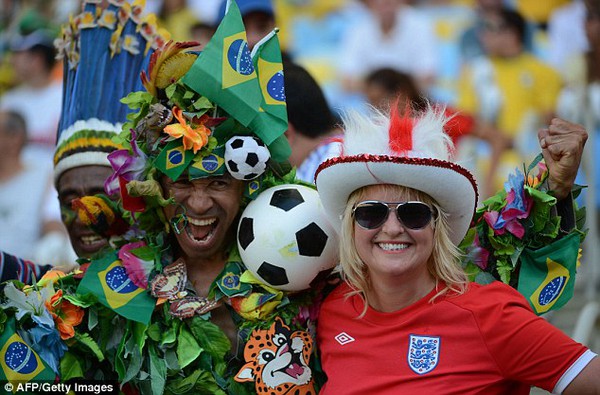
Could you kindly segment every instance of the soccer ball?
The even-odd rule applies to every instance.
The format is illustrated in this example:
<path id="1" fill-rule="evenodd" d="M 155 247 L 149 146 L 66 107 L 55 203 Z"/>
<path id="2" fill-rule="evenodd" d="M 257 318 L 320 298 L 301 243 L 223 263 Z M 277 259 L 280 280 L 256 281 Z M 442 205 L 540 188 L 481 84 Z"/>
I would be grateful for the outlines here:
<path id="1" fill-rule="evenodd" d="M 240 180 L 250 180 L 258 177 L 265 171 L 267 163 L 270 157 L 270 153 L 268 149 L 262 141 L 252 136 L 235 136 L 227 141 L 225 148 L 225 163 L 228 170 L 233 177 Z"/>
<path id="2" fill-rule="evenodd" d="M 251 273 L 266 284 L 280 290 L 289 291 L 297 291 L 309 288 L 310 284 L 321 272 L 328 271 L 337 263 L 338 241 L 337 233 L 328 220 L 316 190 L 303 185 L 285 184 L 267 189 L 248 205 L 242 214 L 238 228 L 237 240 L 241 259 Z"/>

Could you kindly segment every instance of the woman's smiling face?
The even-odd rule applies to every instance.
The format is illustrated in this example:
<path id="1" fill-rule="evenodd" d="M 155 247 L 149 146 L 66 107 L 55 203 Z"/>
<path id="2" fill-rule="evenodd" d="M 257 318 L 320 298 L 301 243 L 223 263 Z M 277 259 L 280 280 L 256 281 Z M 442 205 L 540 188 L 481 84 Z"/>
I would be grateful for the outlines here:
<path id="1" fill-rule="evenodd" d="M 407 275 L 412 277 L 416 275 L 418 279 L 422 275 L 429 277 L 427 263 L 431 256 L 433 251 L 434 230 L 433 221 L 421 229 L 408 229 L 400 222 L 395 214 L 395 209 L 392 209 L 385 222 L 376 229 L 365 229 L 354 223 L 354 240 L 356 249 L 361 259 L 368 269 L 372 281 L 378 277 L 403 276 Z M 390 189 L 379 185 L 374 185 L 365 188 L 362 201 L 372 200 L 386 202 L 402 202 L 414 200 L 405 194 L 392 193 Z"/>

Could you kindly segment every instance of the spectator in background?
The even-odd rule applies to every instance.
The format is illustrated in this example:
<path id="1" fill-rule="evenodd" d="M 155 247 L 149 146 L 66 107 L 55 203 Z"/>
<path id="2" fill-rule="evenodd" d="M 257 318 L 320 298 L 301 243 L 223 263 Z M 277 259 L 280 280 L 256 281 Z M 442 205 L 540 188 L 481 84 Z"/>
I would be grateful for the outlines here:
<path id="1" fill-rule="evenodd" d="M 505 0 L 476 0 L 476 16 L 472 26 L 468 27 L 462 34 L 460 40 L 461 55 L 464 62 L 468 62 L 486 54 L 486 50 L 482 41 L 482 35 L 484 34 L 486 21 L 501 12 L 505 5 Z M 532 31 L 534 27 L 527 23 L 526 31 L 523 42 L 526 49 L 532 52 L 533 46 Z"/>
<path id="2" fill-rule="evenodd" d="M 600 208 L 600 195 L 597 190 L 600 185 L 600 170 L 597 164 L 597 159 L 600 155 L 600 140 L 599 136 L 600 130 L 600 0 L 583 0 L 584 8 L 584 19 L 582 24 L 586 35 L 586 39 L 589 43 L 589 49 L 585 52 L 573 55 L 567 58 L 564 63 L 563 76 L 566 82 L 565 86 L 561 92 L 557 107 L 557 112 L 559 116 L 584 124 L 595 138 L 590 139 L 592 143 L 591 163 L 584 161 L 582 176 L 587 179 L 577 180 L 579 184 L 587 184 L 591 187 L 595 186 L 596 206 Z M 597 219 L 600 226 L 600 214 Z M 589 193 L 584 189 L 583 194 Z"/>
<path id="3" fill-rule="evenodd" d="M 27 260 L 22 259 L 6 253 L 4 251 L 0 251 L 0 288 L 3 288 L 2 283 L 9 280 L 17 280 L 26 284 L 32 284 L 37 279 L 39 280 L 43 274 L 53 267 L 49 265 L 41 266 Z"/>
<path id="4" fill-rule="evenodd" d="M 251 50 L 258 42 L 275 28 L 275 11 L 273 5 L 272 0 L 237 0 L 236 2 L 240 10 L 246 31 L 248 45 Z M 225 14 L 227 0 L 223 0 L 220 7 L 217 25 Z"/>
<path id="5" fill-rule="evenodd" d="M 336 120 L 331 111 L 322 90 L 314 78 L 301 66 L 287 61 L 284 65 L 284 76 L 288 116 L 288 129 L 285 133 L 293 150 L 289 159 L 291 164 L 297 167 L 296 174 L 297 178 L 310 183 L 314 183 L 314 175 L 320 163 L 331 157 L 339 155 L 339 138 L 341 138 L 341 131 L 336 125 Z"/>
<path id="6" fill-rule="evenodd" d="M 210 24 L 202 22 L 199 22 L 191 26 L 190 31 L 191 40 L 200 43 L 199 49 L 201 49 L 209 42 L 215 31 L 214 26 Z"/>
<path id="7" fill-rule="evenodd" d="M 492 148 L 492 153 L 484 155 L 490 162 L 476 163 L 476 168 L 487 168 L 486 174 L 479 174 L 478 180 L 489 180 L 488 185 L 484 185 L 484 195 L 489 194 L 502 186 L 502 181 L 508 173 L 533 158 L 528 157 L 538 151 L 535 136 L 537 128 L 550 122 L 561 86 L 561 78 L 557 71 L 526 51 L 525 46 L 526 22 L 518 12 L 504 8 L 499 12 L 485 17 L 482 41 L 486 50 L 486 55 L 466 64 L 461 80 L 458 105 L 459 109 L 475 116 L 479 135 L 487 135 L 489 141 L 497 142 Z"/>
<path id="8" fill-rule="evenodd" d="M 62 100 L 62 88 L 60 82 L 54 81 L 52 73 L 55 63 L 55 50 L 53 44 L 53 37 L 43 30 L 38 30 L 28 35 L 15 37 L 11 45 L 12 54 L 11 58 L 14 71 L 19 84 L 16 88 L 8 91 L 0 98 L 0 110 L 10 110 L 20 113 L 25 119 L 28 129 L 28 145 L 25 154 L 25 160 L 34 160 L 39 165 L 44 165 L 51 169 L 51 161 Z"/>
<path id="9" fill-rule="evenodd" d="M 49 195 L 54 196 L 55 192 L 52 188 L 52 175 L 49 168 L 24 161 L 22 157 L 22 152 L 27 140 L 26 122 L 21 115 L 13 111 L 0 111 L 0 146 L 2 150 L 0 157 L 0 249 L 14 255 L 41 263 L 64 263 L 60 253 L 68 243 L 65 230 L 60 221 L 60 213 L 55 202 L 55 209 L 48 213 L 44 208 Z"/>
<path id="10" fill-rule="evenodd" d="M 547 29 L 548 35 L 548 62 L 556 68 L 564 72 L 566 66 L 565 61 L 573 55 L 585 52 L 588 48 L 588 44 L 584 28 L 584 24 L 586 16 L 586 8 L 583 0 L 573 0 L 568 4 L 556 9 L 551 15 L 549 20 Z"/>
<path id="11" fill-rule="evenodd" d="M 159 25 L 163 27 L 171 34 L 171 38 L 176 41 L 188 41 L 192 39 L 191 32 L 192 27 L 200 21 L 198 19 L 187 5 L 186 0 L 163 0 L 158 15 L 159 21 Z"/>
<path id="12" fill-rule="evenodd" d="M 409 103 L 414 110 L 421 111 L 425 111 L 430 104 L 435 108 L 442 106 L 436 103 L 432 103 L 420 92 L 414 79 L 408 74 L 389 68 L 384 68 L 373 71 L 366 77 L 364 85 L 364 92 L 369 104 L 383 112 L 387 111 L 393 103 L 397 101 L 402 108 L 404 103 Z M 462 114 L 456 110 L 449 106 L 445 106 L 444 111 L 445 115 L 449 120 L 444 126 L 445 131 L 452 139 L 455 145 L 458 142 L 459 138 L 474 131 L 474 120 L 471 116 Z"/>
<path id="13" fill-rule="evenodd" d="M 578 122 L 586 123 L 586 116 L 591 116 L 596 127 L 600 129 L 600 0 L 583 0 L 584 6 L 584 18 L 582 22 L 589 48 L 587 51 L 567 57 L 563 75 L 565 86 L 561 93 L 557 109 L 560 115 Z"/>
<path id="14" fill-rule="evenodd" d="M 419 11 L 410 6 L 403 0 L 363 0 L 368 10 L 362 23 L 349 29 L 340 49 L 338 68 L 347 90 L 352 91 L 360 90 L 360 81 L 372 70 L 383 67 L 392 67 L 408 73 L 414 76 L 420 88 L 426 91 L 435 78 L 437 65 L 437 44 L 432 25 Z"/>

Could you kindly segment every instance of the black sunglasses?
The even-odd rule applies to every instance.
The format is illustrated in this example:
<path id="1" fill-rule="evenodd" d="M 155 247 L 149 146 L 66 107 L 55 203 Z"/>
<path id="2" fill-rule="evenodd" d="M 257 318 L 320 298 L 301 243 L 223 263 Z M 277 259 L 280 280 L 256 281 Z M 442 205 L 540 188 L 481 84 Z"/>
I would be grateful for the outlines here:
<path id="1" fill-rule="evenodd" d="M 352 213 L 357 224 L 365 229 L 374 229 L 379 227 L 384 224 L 388 217 L 390 211 L 395 208 L 397 218 L 406 228 L 414 230 L 421 229 L 430 223 L 433 216 L 433 212 L 431 208 L 424 203 L 416 201 L 400 202 L 363 201 L 356 204 L 353 209 Z"/>

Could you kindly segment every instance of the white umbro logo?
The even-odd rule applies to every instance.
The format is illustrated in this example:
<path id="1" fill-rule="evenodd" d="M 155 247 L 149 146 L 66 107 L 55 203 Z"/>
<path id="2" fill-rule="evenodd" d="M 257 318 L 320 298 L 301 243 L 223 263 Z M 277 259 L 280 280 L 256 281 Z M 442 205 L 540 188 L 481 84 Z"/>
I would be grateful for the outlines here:
<path id="1" fill-rule="evenodd" d="M 351 336 L 344 332 L 341 332 L 341 333 L 335 336 L 335 340 L 341 345 L 344 345 L 352 342 L 356 340 Z"/>

